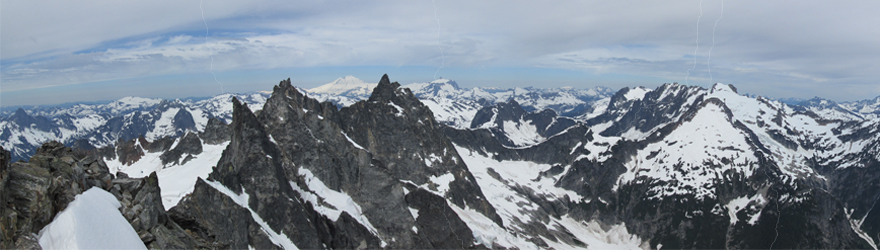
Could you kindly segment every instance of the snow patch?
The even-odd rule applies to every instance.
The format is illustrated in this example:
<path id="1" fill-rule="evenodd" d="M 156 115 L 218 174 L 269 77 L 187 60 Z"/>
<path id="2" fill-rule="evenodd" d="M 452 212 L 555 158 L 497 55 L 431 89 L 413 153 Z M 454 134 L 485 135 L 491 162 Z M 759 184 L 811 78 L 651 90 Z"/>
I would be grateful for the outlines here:
<path id="1" fill-rule="evenodd" d="M 538 134 L 536 126 L 530 122 L 526 123 L 519 123 L 512 121 L 503 121 L 503 130 L 508 139 L 510 139 L 515 145 L 520 146 L 528 146 L 535 145 L 545 140 L 545 138 Z"/>
<path id="2" fill-rule="evenodd" d="M 757 205 L 764 205 L 768 200 L 764 198 L 762 194 L 758 193 L 753 196 L 744 196 L 736 198 L 732 200 L 725 205 L 726 210 L 727 209 L 730 220 L 730 225 L 735 225 L 738 221 L 737 215 L 736 215 L 739 211 L 747 208 L 749 204 L 755 203 Z M 747 223 L 751 225 L 755 225 L 760 214 L 760 210 L 758 212 L 750 216 L 749 220 Z"/>
<path id="3" fill-rule="evenodd" d="M 369 151 L 364 148 L 351 139 L 345 132 L 341 132 L 349 142 L 357 148 L 365 151 Z"/>
<path id="4" fill-rule="evenodd" d="M 419 209 L 411 208 L 413 207 L 408 207 L 408 209 L 412 215 L 415 221 L 416 220 L 417 220 L 419 216 Z"/>
<path id="5" fill-rule="evenodd" d="M 122 206 L 112 194 L 96 187 L 92 188 L 76 196 L 73 202 L 68 205 L 66 209 L 59 213 L 50 224 L 44 227 L 39 234 L 39 244 L 44 249 L 147 249 L 136 232 L 118 210 Z"/>
<path id="6" fill-rule="evenodd" d="M 471 229 L 474 238 L 476 242 L 485 246 L 490 247 L 497 244 L 509 249 L 517 248 L 522 249 L 541 249 L 529 241 L 512 234 L 506 229 L 497 225 L 496 223 L 481 213 L 469 208 L 460 208 L 454 204 L 447 200 L 448 205 L 466 224 Z"/>
<path id="7" fill-rule="evenodd" d="M 423 159 L 427 167 L 432 167 L 434 162 L 443 162 L 441 157 L 433 153 L 432 153 L 427 157 L 426 157 Z"/>
<path id="8" fill-rule="evenodd" d="M 587 244 L 587 249 L 638 249 L 647 248 L 647 246 L 643 246 L 643 241 L 636 235 L 630 234 L 624 224 L 612 225 L 607 231 L 602 229 L 602 227 L 597 221 L 584 222 L 578 221 L 566 215 L 559 220 L 553 219 L 555 225 L 561 226 L 567 229 L 577 238 L 581 241 Z M 561 244 L 552 240 L 544 239 L 550 246 L 556 249 L 565 249 L 572 248 L 572 246 Z"/>
<path id="9" fill-rule="evenodd" d="M 388 104 L 393 107 L 397 110 L 397 113 L 395 113 L 395 116 L 402 117 L 403 117 L 405 113 L 404 114 L 404 109 L 393 102 L 389 102 Z"/>
<path id="10" fill-rule="evenodd" d="M 630 88 L 629 91 L 623 96 L 628 100 L 635 100 L 644 98 L 645 94 L 646 94 L 652 90 L 641 87 L 637 87 L 635 88 Z"/>
<path id="11" fill-rule="evenodd" d="M 429 178 L 431 182 L 437 185 L 437 190 L 442 198 L 446 196 L 444 195 L 448 192 L 449 188 L 449 184 L 456 179 L 452 173 L 447 173 L 440 176 L 430 176 L 430 178 Z"/>

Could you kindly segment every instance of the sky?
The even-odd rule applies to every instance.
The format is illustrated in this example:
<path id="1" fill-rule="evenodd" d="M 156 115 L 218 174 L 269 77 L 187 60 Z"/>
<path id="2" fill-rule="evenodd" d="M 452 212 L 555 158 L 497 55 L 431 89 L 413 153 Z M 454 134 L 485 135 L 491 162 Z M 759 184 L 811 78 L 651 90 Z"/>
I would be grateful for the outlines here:
<path id="1" fill-rule="evenodd" d="M 741 92 L 776 98 L 809 98 L 817 96 L 837 101 L 853 101 L 880 96 L 880 9 L 879 1 L 598 1 L 561 1 L 550 4 L 539 1 L 215 1 L 98 1 L 0 1 L 0 106 L 39 105 L 86 101 L 112 100 L 127 96 L 170 98 L 210 96 L 226 92 L 270 91 L 280 80 L 290 78 L 294 85 L 309 89 L 349 75 L 374 83 L 384 74 L 401 83 L 427 82 L 440 77 L 455 80 L 461 87 L 564 87 L 654 87 L 670 82 L 707 87 L 716 82 L 732 84 Z"/>

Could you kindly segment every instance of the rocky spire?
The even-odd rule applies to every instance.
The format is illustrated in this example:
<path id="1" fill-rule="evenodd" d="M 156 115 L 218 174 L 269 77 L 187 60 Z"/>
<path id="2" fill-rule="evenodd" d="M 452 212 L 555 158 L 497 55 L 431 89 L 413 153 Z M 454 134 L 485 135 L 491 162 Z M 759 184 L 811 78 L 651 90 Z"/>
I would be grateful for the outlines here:
<path id="1" fill-rule="evenodd" d="M 369 99 L 370 102 L 376 101 L 381 102 L 386 100 L 390 100 L 395 99 L 395 94 L 396 90 L 400 87 L 400 84 L 396 82 L 391 83 L 387 74 L 382 76 L 382 77 Z"/>

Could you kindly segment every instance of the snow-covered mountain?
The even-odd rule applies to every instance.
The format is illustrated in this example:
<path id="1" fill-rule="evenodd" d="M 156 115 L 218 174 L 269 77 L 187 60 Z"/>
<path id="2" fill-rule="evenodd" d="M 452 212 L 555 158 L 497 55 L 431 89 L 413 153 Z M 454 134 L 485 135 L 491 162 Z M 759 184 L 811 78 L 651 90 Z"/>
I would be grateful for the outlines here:
<path id="1" fill-rule="evenodd" d="M 19 212 L 21 207 L 40 207 L 45 197 L 73 197 L 54 185 L 86 184 L 107 189 L 121 201 L 121 210 L 146 246 L 160 248 L 191 248 L 211 246 L 234 248 L 512 248 L 524 249 L 629 248 L 875 248 L 880 239 L 880 209 L 873 208 L 880 195 L 880 120 L 871 113 L 876 101 L 868 100 L 849 106 L 818 99 L 796 105 L 738 94 L 734 86 L 720 83 L 708 88 L 667 83 L 654 89 L 639 87 L 610 92 L 570 89 L 461 89 L 451 80 L 401 86 L 384 76 L 367 97 L 311 93 L 282 80 L 263 101 L 246 104 L 232 97 L 229 110 L 206 120 L 201 128 L 172 133 L 143 134 L 90 151 L 91 156 L 78 156 L 58 144 L 46 144 L 37 151 L 36 162 L 11 164 L 6 184 L 29 192 L 0 193 L 16 206 L 0 205 L 0 215 Z M 64 206 L 49 205 L 35 217 L 20 217 L 32 232 L 49 221 L 30 218 L 51 218 Z M 47 180 L 60 175 L 44 192 L 17 180 Z M 16 115 L 15 121 L 26 120 L 36 129 L 45 121 L 29 116 Z M 167 112 L 176 106 L 161 101 L 154 106 Z M 62 166 L 87 166 L 89 171 L 66 170 Z"/>
<path id="2" fill-rule="evenodd" d="M 824 117 L 848 120 L 853 120 L 874 119 L 880 117 L 880 95 L 877 98 L 850 102 L 839 103 L 818 97 L 803 101 L 795 105 L 817 113 L 823 115 Z"/>
<path id="3" fill-rule="evenodd" d="M 503 102 L 515 101 L 526 111 L 538 111 L 550 109 L 564 116 L 575 117 L 592 113 L 601 103 L 602 99 L 608 98 L 614 93 L 611 89 L 603 87 L 596 87 L 588 89 L 578 89 L 569 87 L 544 89 L 531 87 L 506 89 L 477 87 L 464 89 L 458 87 L 456 82 L 446 79 L 440 79 L 427 83 L 416 83 L 402 86 L 412 90 L 413 93 L 434 111 L 436 117 L 440 122 L 453 127 L 464 128 L 470 126 L 471 120 L 481 108 Z"/>
<path id="4" fill-rule="evenodd" d="M 28 159 L 40 145 L 48 141 L 57 141 L 67 145 L 73 145 L 84 148 L 102 147 L 115 144 L 119 139 L 128 140 L 143 136 L 150 140 L 154 140 L 168 136 L 181 136 L 188 131 L 201 132 L 207 124 L 209 118 L 215 117 L 231 123 L 232 113 L 231 98 L 236 97 L 244 102 L 261 105 L 269 95 L 265 93 L 253 93 L 251 94 L 221 94 L 208 99 L 196 101 L 190 100 L 168 100 L 132 97 L 127 97 L 105 104 L 83 104 L 73 105 L 67 108 L 51 107 L 38 107 L 28 110 L 20 108 L 8 117 L 0 117 L 0 146 L 12 150 L 13 160 Z"/>
<path id="5" fill-rule="evenodd" d="M 501 161 L 498 168 L 524 163 L 546 164 L 530 181 L 516 180 L 516 173 L 505 174 L 497 169 L 484 175 L 473 168 L 474 175 L 509 181 L 502 187 L 523 197 L 533 197 L 535 191 L 522 191 L 521 186 L 536 185 L 544 178 L 553 178 L 555 187 L 573 191 L 577 196 L 569 195 L 569 203 L 579 199 L 587 204 L 565 206 L 569 215 L 588 215 L 580 219 L 624 223 L 628 231 L 649 243 L 651 247 L 694 248 L 751 248 L 874 247 L 880 236 L 873 203 L 880 197 L 880 187 L 872 184 L 880 178 L 880 120 L 854 117 L 850 119 L 825 118 L 814 112 L 772 101 L 739 95 L 731 85 L 718 84 L 709 89 L 668 84 L 653 90 L 641 88 L 624 89 L 613 96 L 604 112 L 575 125 L 537 145 L 521 148 L 504 145 L 505 138 L 491 128 L 479 129 L 448 129 L 447 134 L 462 152 L 492 159 L 480 164 Z M 517 228 L 548 227 L 556 224 L 524 222 Z M 803 235 L 826 235 L 805 241 Z M 533 211 L 519 216 L 533 217 L 541 213 Z"/>
<path id="6" fill-rule="evenodd" d="M 365 99 L 369 97 L 373 89 L 378 85 L 375 83 L 367 83 L 359 79 L 352 76 L 345 76 L 347 77 L 340 78 L 332 82 L 307 90 L 311 93 L 326 94 L 346 96 L 359 97 L 361 99 Z"/>

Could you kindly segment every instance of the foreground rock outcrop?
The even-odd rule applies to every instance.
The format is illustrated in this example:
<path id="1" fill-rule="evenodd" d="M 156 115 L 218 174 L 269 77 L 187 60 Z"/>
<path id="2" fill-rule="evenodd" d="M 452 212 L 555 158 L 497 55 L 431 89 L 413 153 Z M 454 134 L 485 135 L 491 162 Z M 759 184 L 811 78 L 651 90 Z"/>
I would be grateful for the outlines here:
<path id="1" fill-rule="evenodd" d="M 157 176 L 154 174 L 146 178 L 128 178 L 121 173 L 118 178 L 110 174 L 104 161 L 98 157 L 79 154 L 57 142 L 46 142 L 28 162 L 9 163 L 8 151 L 0 150 L 0 233 L 0 248 L 38 248 L 37 240 L 39 231 L 81 193 L 93 187 L 101 188 L 110 192 L 123 204 L 119 211 L 127 219 L 146 245 L 151 248 L 189 248 L 212 247 L 211 242 L 190 235 L 168 217 L 162 204 Z"/>

